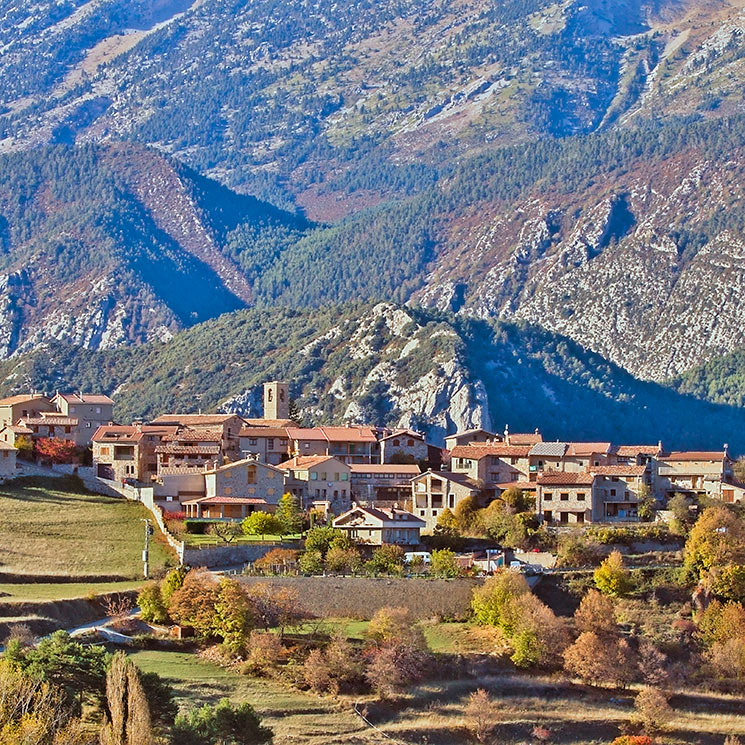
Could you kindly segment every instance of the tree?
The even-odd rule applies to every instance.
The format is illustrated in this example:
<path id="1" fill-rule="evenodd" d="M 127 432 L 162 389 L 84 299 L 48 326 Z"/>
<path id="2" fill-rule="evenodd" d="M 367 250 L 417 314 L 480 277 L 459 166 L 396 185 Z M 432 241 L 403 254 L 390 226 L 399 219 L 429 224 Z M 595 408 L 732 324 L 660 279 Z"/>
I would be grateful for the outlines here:
<path id="1" fill-rule="evenodd" d="M 187 568 L 182 566 L 170 570 L 166 575 L 161 584 L 161 596 L 167 608 L 170 604 L 171 598 L 174 592 L 183 586 L 184 580 L 188 573 Z"/>
<path id="2" fill-rule="evenodd" d="M 472 607 L 476 619 L 483 624 L 501 627 L 509 635 L 514 632 L 515 622 L 513 615 L 514 608 L 510 602 L 514 598 L 519 598 L 527 595 L 530 591 L 524 577 L 520 573 L 502 570 L 473 591 Z"/>
<path id="3" fill-rule="evenodd" d="M 117 652 L 112 659 L 107 676 L 106 683 L 107 721 L 101 735 L 101 745 L 150 745 L 153 741 L 150 713 L 144 689 L 140 681 L 137 669 L 132 661 L 122 652 Z"/>
<path id="4" fill-rule="evenodd" d="M 162 597 L 160 586 L 154 582 L 146 584 L 140 592 L 137 599 L 137 604 L 141 611 L 140 615 L 143 620 L 161 624 L 167 622 L 168 618 L 168 614 L 167 609 Z"/>
<path id="5" fill-rule="evenodd" d="M 267 574 L 286 574 L 296 568 L 298 564 L 299 551 L 289 549 L 284 549 L 278 547 L 271 550 L 262 557 L 253 563 L 253 568 Z"/>
<path id="6" fill-rule="evenodd" d="M 426 649 L 426 641 L 418 621 L 413 616 L 409 608 L 401 607 L 384 607 L 376 611 L 369 623 L 367 631 L 367 637 L 379 645 L 398 641 L 417 648 Z"/>
<path id="7" fill-rule="evenodd" d="M 324 693 L 330 689 L 332 680 L 330 666 L 326 660 L 322 650 L 318 649 L 312 649 L 303 665 L 303 675 L 305 682 L 311 690 L 317 693 Z"/>
<path id="8" fill-rule="evenodd" d="M 630 574 L 624 566 L 623 557 L 619 551 L 615 550 L 611 553 L 594 572 L 593 577 L 596 586 L 601 593 L 616 597 L 621 597 L 627 594 L 632 588 L 632 583 Z"/>
<path id="9" fill-rule="evenodd" d="M 618 630 L 618 625 L 616 621 L 614 603 L 610 597 L 605 596 L 596 590 L 591 589 L 584 596 L 574 615 L 576 628 L 581 632 L 590 631 L 599 635 L 608 634 L 616 634 Z"/>
<path id="10" fill-rule="evenodd" d="M 230 654 L 235 655 L 244 652 L 249 633 L 256 623 L 257 612 L 255 606 L 250 601 L 240 582 L 228 577 L 223 577 L 219 583 L 217 596 L 215 602 L 213 624 L 214 633 L 223 639 L 223 647 Z"/>
<path id="11" fill-rule="evenodd" d="M 639 518 L 644 521 L 650 521 L 654 519 L 656 511 L 656 500 L 651 491 L 651 488 L 646 484 L 642 484 L 637 493 L 638 507 L 637 509 Z"/>
<path id="12" fill-rule="evenodd" d="M 715 567 L 709 571 L 709 582 L 711 591 L 716 595 L 722 599 L 741 603 L 745 601 L 745 566 L 740 564 L 732 564 L 722 567 Z"/>
<path id="13" fill-rule="evenodd" d="M 313 575 L 322 574 L 324 571 L 324 562 L 322 552 L 315 550 L 305 550 L 300 556 L 298 562 L 299 568 L 302 573 L 308 575 Z"/>
<path id="14" fill-rule="evenodd" d="M 329 526 L 315 527 L 308 531 L 305 541 L 305 547 L 306 551 L 316 551 L 320 552 L 323 558 L 332 546 L 340 546 L 346 548 L 353 547 L 353 542 L 345 532 L 340 529 Z"/>
<path id="15" fill-rule="evenodd" d="M 54 438 L 40 438 L 34 441 L 34 450 L 37 456 L 50 461 L 56 464 L 71 463 L 77 452 L 77 446 L 73 441 Z"/>
<path id="16" fill-rule="evenodd" d="M 491 700 L 487 691 L 482 688 L 470 694 L 465 711 L 466 727 L 476 743 L 488 743 L 496 722 L 496 714 L 494 705 Z"/>
<path id="17" fill-rule="evenodd" d="M 624 639 L 599 636 L 593 632 L 583 632 L 577 639 L 564 653 L 564 667 L 566 671 L 575 675 L 588 684 L 597 685 L 609 683 L 625 686 L 633 679 L 635 668 L 633 653 L 628 644 Z"/>
<path id="18" fill-rule="evenodd" d="M 434 530 L 434 534 L 448 538 L 459 538 L 461 533 L 458 521 L 454 514 L 447 506 L 439 515 Z"/>
<path id="19" fill-rule="evenodd" d="M 326 556 L 326 567 L 327 571 L 345 574 L 358 571 L 362 565 L 362 558 L 360 552 L 354 548 L 344 548 L 335 545 L 330 548 Z"/>
<path id="20" fill-rule="evenodd" d="M 530 511 L 534 508 L 534 500 L 530 497 L 522 490 L 516 487 L 511 487 L 502 492 L 499 498 L 515 513 L 520 513 Z"/>
<path id="21" fill-rule="evenodd" d="M 31 460 L 34 450 L 34 443 L 30 436 L 26 435 L 21 435 L 15 438 L 15 448 L 17 449 L 19 457 L 25 460 Z"/>
<path id="22" fill-rule="evenodd" d="M 278 628 L 282 639 L 285 628 L 289 626 L 296 626 L 307 617 L 305 613 L 300 606 L 297 590 L 293 588 L 276 586 L 269 583 L 259 583 L 251 586 L 248 592 L 248 597 L 252 605 L 258 625 L 262 626 L 267 631 L 271 628 Z"/>
<path id="23" fill-rule="evenodd" d="M 399 574 L 403 571 L 404 557 L 404 551 L 402 547 L 394 544 L 383 544 L 374 550 L 372 556 L 371 560 L 367 562 L 366 567 L 371 573 L 376 574 L 386 573 L 389 574 Z"/>
<path id="24" fill-rule="evenodd" d="M 431 553 L 431 572 L 434 576 L 448 578 L 452 578 L 460 576 L 463 573 L 457 563 L 455 554 L 452 550 L 446 549 L 435 550 Z"/>
<path id="25" fill-rule="evenodd" d="M 228 545 L 239 537 L 244 534 L 241 524 L 230 521 L 218 522 L 212 523 L 209 527 L 209 533 L 221 540 L 224 544 Z"/>
<path id="26" fill-rule="evenodd" d="M 186 714 L 182 714 L 177 717 L 172 732 L 172 742 L 182 745 L 260 745 L 271 742 L 273 735 L 272 730 L 262 725 L 260 717 L 248 703 L 233 706 L 228 699 L 223 699 L 214 706 L 205 705 Z"/>
<path id="27" fill-rule="evenodd" d="M 373 650 L 366 672 L 366 677 L 380 698 L 386 698 L 398 691 L 422 678 L 426 669 L 429 659 L 428 654 L 420 649 L 396 642 L 391 642 Z"/>
<path id="28" fill-rule="evenodd" d="M 478 522 L 478 515 L 479 509 L 477 499 L 473 496 L 467 496 L 459 501 L 454 510 L 454 516 L 461 532 L 468 532 L 474 529 Z"/>
<path id="29" fill-rule="evenodd" d="M 706 508 L 691 530 L 685 545 L 684 556 L 684 567 L 690 576 L 700 578 L 704 572 L 714 567 L 719 567 L 729 564 L 745 564 L 745 524 L 732 512 L 724 506 L 714 506 Z"/>
<path id="30" fill-rule="evenodd" d="M 193 570 L 186 575 L 182 586 L 172 594 L 169 609 L 169 614 L 177 623 L 193 627 L 197 633 L 203 636 L 209 636 L 214 633 L 215 623 L 215 608 L 219 595 L 219 587 L 217 583 L 206 571 Z"/>
<path id="31" fill-rule="evenodd" d="M 246 669 L 255 674 L 263 674 L 279 665 L 285 658 L 285 650 L 279 636 L 273 633 L 254 630 L 250 634 L 246 664 Z"/>
<path id="32" fill-rule="evenodd" d="M 276 509 L 275 516 L 282 527 L 281 534 L 286 535 L 292 535 L 300 533 L 303 527 L 304 516 L 297 497 L 288 492 L 282 496 Z"/>
<path id="33" fill-rule="evenodd" d="M 745 638 L 739 637 L 733 637 L 714 642 L 707 654 L 707 658 L 719 678 L 741 681 L 745 680 Z"/>
<path id="34" fill-rule="evenodd" d="M 676 492 L 667 504 L 667 510 L 673 513 L 673 520 L 671 524 L 671 529 L 676 533 L 680 535 L 685 535 L 688 531 L 695 520 L 690 508 L 691 504 L 690 500 L 684 495 Z"/>
<path id="35" fill-rule="evenodd" d="M 663 728 L 673 718 L 674 713 L 668 702 L 668 698 L 661 690 L 651 687 L 644 687 L 637 695 L 634 702 L 635 718 L 647 732 L 654 732 Z"/>
<path id="36" fill-rule="evenodd" d="M 273 514 L 266 512 L 258 511 L 252 513 L 243 520 L 241 524 L 243 531 L 246 535 L 260 535 L 263 540 L 266 535 L 278 535 L 282 532 L 283 528 L 278 519 Z"/>

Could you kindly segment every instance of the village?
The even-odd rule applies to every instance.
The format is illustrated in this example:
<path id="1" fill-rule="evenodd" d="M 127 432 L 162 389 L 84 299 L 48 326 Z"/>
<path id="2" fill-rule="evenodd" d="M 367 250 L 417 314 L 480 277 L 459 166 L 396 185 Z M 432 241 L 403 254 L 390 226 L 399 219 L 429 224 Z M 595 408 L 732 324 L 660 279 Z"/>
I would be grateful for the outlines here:
<path id="1" fill-rule="evenodd" d="M 465 499 L 484 508 L 509 490 L 518 490 L 534 502 L 537 521 L 546 526 L 577 526 L 583 524 L 632 523 L 664 509 L 669 499 L 678 493 L 692 498 L 707 497 L 731 503 L 742 502 L 745 485 L 736 480 L 727 444 L 719 450 L 679 452 L 665 449 L 663 443 L 632 445 L 597 442 L 545 441 L 540 433 L 489 432 L 479 428 L 447 435 L 444 448 L 428 442 L 420 432 L 368 426 L 300 426 L 290 418 L 289 384 L 275 381 L 264 384 L 264 417 L 246 419 L 231 413 L 163 414 L 148 422 L 114 424 L 112 398 L 97 394 L 16 395 L 0 401 L 0 479 L 13 476 L 24 452 L 51 441 L 68 446 L 58 449 L 78 473 L 86 472 L 101 484 L 151 488 L 152 503 L 165 513 L 180 512 L 193 521 L 241 521 L 255 512 L 275 512 L 283 494 L 292 494 L 304 512 L 323 516 L 361 544 L 418 546 L 422 534 L 434 531 L 445 510 L 455 511 Z"/>

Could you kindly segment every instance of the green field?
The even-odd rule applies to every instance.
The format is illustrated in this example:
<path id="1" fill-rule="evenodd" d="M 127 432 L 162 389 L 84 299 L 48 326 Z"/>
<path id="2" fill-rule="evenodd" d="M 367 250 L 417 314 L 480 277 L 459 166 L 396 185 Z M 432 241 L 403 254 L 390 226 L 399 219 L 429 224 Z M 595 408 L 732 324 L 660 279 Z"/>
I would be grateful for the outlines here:
<path id="1" fill-rule="evenodd" d="M 143 579 L 119 582 L 83 583 L 72 582 L 68 583 L 38 583 L 34 582 L 16 583 L 0 583 L 0 602 L 9 601 L 38 601 L 61 600 L 84 598 L 95 595 L 124 592 L 137 589 L 143 585 Z"/>
<path id="2" fill-rule="evenodd" d="M 369 728 L 353 713 L 351 701 L 338 702 L 328 697 L 320 697 L 291 688 L 271 679 L 258 679 L 240 675 L 196 658 L 193 654 L 173 652 L 141 651 L 133 654 L 132 658 L 143 671 L 156 672 L 165 677 L 175 687 L 179 704 L 186 707 L 215 702 L 224 696 L 235 702 L 248 701 L 264 717 L 264 722 L 275 731 L 274 745 L 347 745 L 352 742 L 361 745 L 383 745 L 387 740 Z"/>
<path id="3" fill-rule="evenodd" d="M 230 541 L 230 545 L 243 544 L 268 543 L 276 544 L 278 547 L 294 549 L 299 548 L 300 535 L 282 537 L 273 535 L 260 536 L 250 535 L 242 535 Z M 219 538 L 209 534 L 198 534 L 184 533 L 178 535 L 178 539 L 184 541 L 188 547 L 220 546 L 226 544 Z"/>
<path id="4" fill-rule="evenodd" d="M 119 498 L 113 498 L 86 492 L 73 479 L 55 478 L 25 478 L 0 486 L 0 573 L 36 577 L 79 577 L 88 583 L 97 577 L 138 578 L 142 572 L 143 524 L 141 519 L 151 515 L 142 505 Z M 160 571 L 170 562 L 175 562 L 175 556 L 163 541 L 151 540 L 150 563 L 153 574 Z"/>

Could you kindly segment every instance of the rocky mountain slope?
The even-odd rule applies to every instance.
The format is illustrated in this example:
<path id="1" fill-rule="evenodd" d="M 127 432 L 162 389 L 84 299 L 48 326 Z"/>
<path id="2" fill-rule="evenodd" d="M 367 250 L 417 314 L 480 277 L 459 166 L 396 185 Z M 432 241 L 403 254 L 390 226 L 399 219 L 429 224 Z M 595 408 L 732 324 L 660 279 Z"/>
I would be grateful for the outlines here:
<path id="1" fill-rule="evenodd" d="M 735 452 L 745 452 L 740 409 L 706 403 L 652 383 L 644 383 L 567 339 L 521 323 L 496 323 L 384 303 L 371 306 L 331 307 L 315 311 L 241 310 L 178 333 L 168 342 L 96 352 L 57 342 L 38 348 L 35 352 L 0 363 L 0 394 L 29 387 L 49 391 L 74 385 L 85 390 L 105 390 L 117 400 L 115 415 L 124 422 L 136 417 L 151 417 L 168 410 L 218 409 L 254 416 L 261 416 L 261 383 L 267 379 L 282 378 L 293 381 L 291 391 L 306 423 L 342 421 L 415 427 L 440 444 L 445 433 L 476 426 L 531 431 L 538 426 L 547 438 L 657 442 L 658 437 L 674 447 L 719 447 L 724 435 Z"/>

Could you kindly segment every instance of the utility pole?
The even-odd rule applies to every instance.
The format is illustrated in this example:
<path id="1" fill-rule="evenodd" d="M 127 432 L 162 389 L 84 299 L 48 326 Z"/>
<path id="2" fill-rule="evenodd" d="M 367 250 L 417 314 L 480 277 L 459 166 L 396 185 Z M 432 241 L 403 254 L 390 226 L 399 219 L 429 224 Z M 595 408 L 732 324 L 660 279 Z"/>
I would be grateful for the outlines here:
<path id="1" fill-rule="evenodd" d="M 144 565 L 144 575 L 145 579 L 149 579 L 149 567 L 148 563 L 149 551 L 149 540 L 154 531 L 149 519 L 144 518 L 143 521 L 145 524 L 145 538 L 144 549 L 142 553 L 142 558 Z"/>

